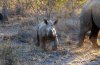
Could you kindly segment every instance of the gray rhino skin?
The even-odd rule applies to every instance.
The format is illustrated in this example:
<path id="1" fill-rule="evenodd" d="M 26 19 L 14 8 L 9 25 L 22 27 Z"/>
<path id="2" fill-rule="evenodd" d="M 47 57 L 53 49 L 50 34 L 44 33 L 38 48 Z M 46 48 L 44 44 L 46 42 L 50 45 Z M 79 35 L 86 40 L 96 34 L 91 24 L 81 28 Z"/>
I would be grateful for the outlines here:
<path id="1" fill-rule="evenodd" d="M 38 29 L 37 29 L 37 39 L 38 39 L 38 41 L 36 45 L 39 46 L 45 50 L 48 50 L 49 49 L 49 50 L 57 50 L 57 45 L 58 45 L 58 38 L 57 38 L 57 33 L 56 33 L 55 25 L 58 22 L 56 21 L 54 23 L 52 21 L 50 21 L 49 22 L 46 20 L 44 19 L 44 22 L 43 22 L 38 25 Z M 52 43 L 48 43 L 48 41 L 53 41 Z M 50 45 L 52 49 L 49 48 Z M 54 43 L 53 42 L 54 42 Z"/>
<path id="2" fill-rule="evenodd" d="M 82 46 L 84 41 L 85 36 L 88 31 L 91 31 L 89 38 L 91 42 L 92 42 L 94 47 L 98 47 L 97 40 L 98 35 L 100 28 L 100 0 L 89 0 L 84 6 L 80 16 L 80 28 L 79 41 L 79 46 Z"/>

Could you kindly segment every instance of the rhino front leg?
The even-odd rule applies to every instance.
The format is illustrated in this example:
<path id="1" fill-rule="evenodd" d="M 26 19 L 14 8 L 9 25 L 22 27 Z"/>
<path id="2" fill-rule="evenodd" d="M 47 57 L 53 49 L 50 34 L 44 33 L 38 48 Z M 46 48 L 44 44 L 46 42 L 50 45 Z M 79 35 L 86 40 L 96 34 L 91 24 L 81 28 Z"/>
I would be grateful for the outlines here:
<path id="1" fill-rule="evenodd" d="M 59 43 L 57 36 L 54 40 L 54 44 L 52 49 L 55 50 L 57 50 Z"/>
<path id="2" fill-rule="evenodd" d="M 86 32 L 81 32 L 83 33 L 79 33 L 79 40 L 78 47 L 82 47 L 83 45 L 83 44 L 85 37 Z"/>
<path id="3" fill-rule="evenodd" d="M 44 50 L 46 50 L 46 42 L 44 41 L 47 41 L 43 38 L 40 40 L 41 44 L 40 42 L 40 47 Z"/>
<path id="4" fill-rule="evenodd" d="M 82 21 L 80 24 L 80 31 L 78 37 L 79 41 L 78 42 L 78 47 L 82 47 L 83 45 L 84 40 L 85 38 L 86 33 L 91 29 L 91 26 L 87 26 L 92 24 L 90 23 L 84 24 L 86 23 Z M 82 24 L 82 22 L 83 22 L 83 23 Z"/>
<path id="5" fill-rule="evenodd" d="M 99 47 L 97 42 L 98 32 L 99 34 L 99 29 L 94 23 L 91 30 L 90 38 L 89 36 L 89 38 L 91 42 L 92 42 L 94 47 L 97 48 L 95 47 Z"/>

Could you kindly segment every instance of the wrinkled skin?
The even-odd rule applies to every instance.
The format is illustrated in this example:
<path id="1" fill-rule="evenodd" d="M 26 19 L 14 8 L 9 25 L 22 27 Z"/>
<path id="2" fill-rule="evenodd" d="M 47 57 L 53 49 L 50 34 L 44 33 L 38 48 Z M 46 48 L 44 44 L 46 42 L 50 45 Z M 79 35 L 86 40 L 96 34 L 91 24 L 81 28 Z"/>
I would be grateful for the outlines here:
<path id="1" fill-rule="evenodd" d="M 82 46 L 84 41 L 85 36 L 88 31 L 91 31 L 89 38 L 92 43 L 94 47 L 98 47 L 97 40 L 98 35 L 100 28 L 100 0 L 89 0 L 84 6 L 80 16 L 80 27 L 79 40 L 79 46 Z"/>
<path id="2" fill-rule="evenodd" d="M 45 21 L 41 23 L 38 25 L 37 33 L 38 43 L 35 45 L 39 46 L 45 50 L 49 50 L 47 49 L 52 50 L 50 49 L 54 50 L 57 50 L 58 40 L 56 32 L 55 25 L 57 22 L 57 21 L 54 22 L 50 21 L 48 22 L 47 20 L 43 20 Z M 52 41 L 54 42 L 51 43 L 47 43 L 51 41 Z"/>

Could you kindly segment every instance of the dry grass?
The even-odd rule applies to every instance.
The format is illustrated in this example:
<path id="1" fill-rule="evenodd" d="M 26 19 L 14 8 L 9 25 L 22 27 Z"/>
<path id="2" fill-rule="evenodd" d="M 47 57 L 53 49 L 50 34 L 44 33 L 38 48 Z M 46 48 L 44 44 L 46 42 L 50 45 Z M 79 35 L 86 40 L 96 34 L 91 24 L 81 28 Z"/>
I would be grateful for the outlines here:
<path id="1" fill-rule="evenodd" d="M 2 35 L 0 35 L 0 65 L 7 64 L 5 61 L 7 58 L 8 63 L 12 63 L 12 65 L 54 65 L 62 65 L 60 64 L 67 65 L 82 65 L 87 64 L 92 61 L 95 61 L 97 57 L 99 57 L 100 54 L 99 49 L 92 49 L 90 42 L 87 37 L 86 37 L 83 48 L 77 49 L 79 48 L 75 48 L 76 42 L 77 41 L 78 27 L 79 24 L 76 23 L 79 23 L 75 20 L 75 22 L 73 22 L 74 20 L 67 20 L 69 21 L 63 20 L 59 20 L 59 23 L 56 25 L 57 31 L 58 36 L 60 44 L 59 49 L 57 51 L 53 51 L 48 53 L 49 52 L 45 52 L 40 48 L 35 46 L 36 41 L 37 43 L 36 32 L 36 24 L 37 26 L 36 20 L 35 20 L 32 18 L 22 18 L 19 20 L 14 19 L 9 21 L 9 23 L 2 24 L 0 30 Z M 25 36 L 27 37 L 23 37 L 23 35 Z M 98 40 L 100 41 L 99 37 Z M 11 61 L 8 60 L 10 59 Z M 25 42 L 22 42 L 23 41 Z M 2 62 L 3 61 L 5 62 Z"/>

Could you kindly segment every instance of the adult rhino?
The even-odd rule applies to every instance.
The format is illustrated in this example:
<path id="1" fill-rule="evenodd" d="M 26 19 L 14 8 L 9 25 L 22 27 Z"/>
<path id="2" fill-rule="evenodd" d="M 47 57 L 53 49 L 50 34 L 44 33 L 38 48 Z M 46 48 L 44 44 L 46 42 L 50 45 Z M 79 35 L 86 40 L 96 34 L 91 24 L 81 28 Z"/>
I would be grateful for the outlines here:
<path id="1" fill-rule="evenodd" d="M 80 16 L 80 28 L 79 41 L 79 46 L 82 46 L 84 41 L 85 36 L 88 31 L 91 31 L 89 38 L 92 43 L 94 47 L 99 47 L 97 43 L 97 39 L 100 28 L 100 0 L 89 0 L 84 6 Z"/>
<path id="2" fill-rule="evenodd" d="M 44 22 L 41 22 L 39 25 L 38 23 L 37 34 L 38 43 L 36 45 L 41 47 L 42 48 L 47 51 L 50 50 L 57 50 L 57 46 L 59 42 L 58 43 L 58 39 L 56 31 L 55 25 L 57 22 L 57 20 L 53 22 L 54 21 L 49 20 L 49 21 L 45 19 L 44 18 Z"/>

